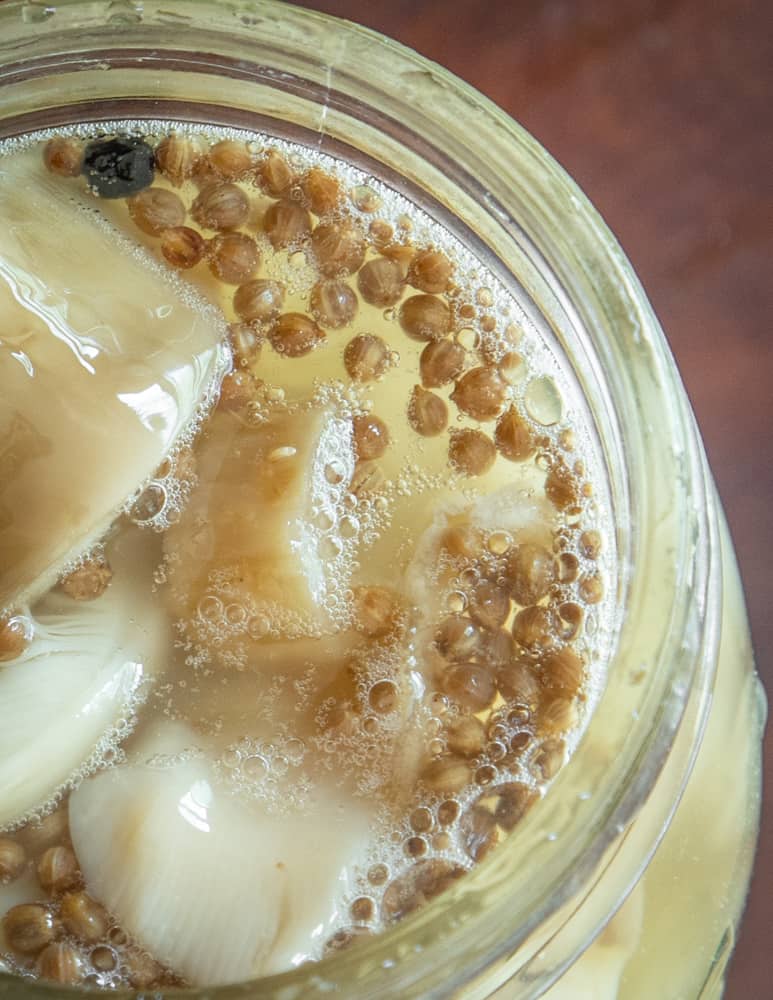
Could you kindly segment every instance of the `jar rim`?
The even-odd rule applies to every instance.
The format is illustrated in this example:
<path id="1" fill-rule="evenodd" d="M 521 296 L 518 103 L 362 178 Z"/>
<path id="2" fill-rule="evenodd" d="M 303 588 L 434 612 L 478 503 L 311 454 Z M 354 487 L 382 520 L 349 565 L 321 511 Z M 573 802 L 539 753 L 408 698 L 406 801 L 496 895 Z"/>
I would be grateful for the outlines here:
<path id="1" fill-rule="evenodd" d="M 125 65 L 144 47 L 146 69 L 172 51 L 185 54 L 180 71 L 199 64 L 289 90 L 303 101 L 328 88 L 319 120 L 331 143 L 344 132 L 343 117 L 371 108 L 370 128 L 382 130 L 381 158 L 386 164 L 400 146 L 448 180 L 449 189 L 486 206 L 488 226 L 482 238 L 503 261 L 518 250 L 530 295 L 566 321 L 556 332 L 564 347 L 587 354 L 602 390 L 589 384 L 597 408 L 609 410 L 611 463 L 623 471 L 616 488 L 636 522 L 628 537 L 619 539 L 621 598 L 629 612 L 621 623 L 616 656 L 621 672 L 645 660 L 651 677 L 642 693 L 635 733 L 610 769 L 610 779 L 584 815 L 591 832 L 567 825 L 569 843 L 552 853 L 543 828 L 561 827 L 571 768 L 583 767 L 583 744 L 538 809 L 524 820 L 524 840 L 533 846 L 534 873 L 514 872 L 505 845 L 430 906 L 352 951 L 255 982 L 186 992 L 191 997 L 311 996 L 338 982 L 350 983 L 358 996 L 388 980 L 390 992 L 436 995 L 444 971 L 436 966 L 432 941 L 451 942 L 465 963 L 465 977 L 472 980 L 486 963 L 503 960 L 540 928 L 546 929 L 569 901 L 588 892 L 654 786 L 680 729 L 690 727 L 694 751 L 705 723 L 718 640 L 714 610 L 719 599 L 717 528 L 707 467 L 694 421 L 665 338 L 628 260 L 599 215 L 565 172 L 525 130 L 476 90 L 413 51 L 364 27 L 272 0 L 225 8 L 214 0 L 176 0 L 176 32 L 161 0 L 61 0 L 56 6 L 22 0 L 9 0 L 0 6 L 0 86 L 18 94 L 29 78 L 61 69 L 70 44 L 68 70 Z M 509 919 L 512 931 L 483 949 L 478 935 Z M 572 956 L 567 953 L 531 987 L 544 989 Z M 28 997 L 52 995 L 44 984 L 23 984 Z M 0 975 L 0 995 L 19 988 L 19 979 Z M 515 902 L 495 891 L 506 880 L 517 890 Z M 659 567 L 657 595 L 647 580 L 651 567 Z M 285 64 L 271 66 L 269 55 L 281 49 Z M 683 762 L 682 785 L 686 780 L 693 756 Z M 631 885 L 640 872 L 631 869 L 625 876 Z M 414 969 L 398 968 L 412 954 Z M 257 46 L 271 28 L 270 42 Z"/>

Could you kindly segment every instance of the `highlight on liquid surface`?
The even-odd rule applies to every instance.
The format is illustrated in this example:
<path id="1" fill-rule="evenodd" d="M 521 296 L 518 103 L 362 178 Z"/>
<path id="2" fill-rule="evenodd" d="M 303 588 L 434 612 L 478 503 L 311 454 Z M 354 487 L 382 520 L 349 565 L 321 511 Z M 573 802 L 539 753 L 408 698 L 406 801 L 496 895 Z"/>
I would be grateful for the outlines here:
<path id="1" fill-rule="evenodd" d="M 485 857 L 539 801 L 578 740 L 603 677 L 607 625 L 605 506 L 592 438 L 572 400 L 572 385 L 523 309 L 455 236 L 394 191 L 343 162 L 265 136 L 138 123 L 109 123 L 7 142 L 0 157 L 0 829 L 0 967 L 22 976 L 105 987 L 224 984 L 282 971 L 375 934 L 433 898 Z"/>

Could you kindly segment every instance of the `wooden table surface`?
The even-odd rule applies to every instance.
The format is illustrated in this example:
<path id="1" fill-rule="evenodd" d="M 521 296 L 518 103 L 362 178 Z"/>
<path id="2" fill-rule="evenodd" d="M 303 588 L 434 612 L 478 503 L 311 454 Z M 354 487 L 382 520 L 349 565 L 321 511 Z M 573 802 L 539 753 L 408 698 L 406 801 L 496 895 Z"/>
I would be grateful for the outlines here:
<path id="1" fill-rule="evenodd" d="M 773 692 L 773 612 L 766 586 L 773 583 L 773 335 L 773 6 L 769 0 L 487 0 L 306 0 L 304 5 L 366 24 L 410 46 L 456 73 L 498 103 L 537 137 L 579 183 L 616 233 L 644 284 L 669 339 L 696 412 L 731 527 L 745 587 L 759 669 L 768 691 Z M 729 979 L 726 1000 L 768 1000 L 773 997 L 773 740 L 769 731 L 766 746 L 766 803 L 752 889 Z"/>

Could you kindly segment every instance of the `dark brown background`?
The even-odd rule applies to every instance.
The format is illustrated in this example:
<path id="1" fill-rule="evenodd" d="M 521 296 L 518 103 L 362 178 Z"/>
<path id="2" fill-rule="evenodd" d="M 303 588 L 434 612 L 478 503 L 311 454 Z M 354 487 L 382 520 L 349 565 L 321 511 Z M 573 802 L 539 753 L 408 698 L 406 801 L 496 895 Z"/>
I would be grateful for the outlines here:
<path id="1" fill-rule="evenodd" d="M 306 0 L 303 5 L 363 23 L 397 39 L 452 70 L 494 100 L 535 135 L 579 183 L 611 226 L 631 259 L 664 326 L 694 406 L 729 519 L 744 580 L 759 670 L 769 691 L 773 691 L 773 612 L 767 586 L 773 583 L 773 449 L 770 442 L 773 419 L 773 339 L 770 335 L 773 298 L 773 5 L 767 0 L 367 0 Z M 773 739 L 769 732 L 765 750 L 767 796 L 752 889 L 725 1000 L 766 1000 L 773 997 Z"/>

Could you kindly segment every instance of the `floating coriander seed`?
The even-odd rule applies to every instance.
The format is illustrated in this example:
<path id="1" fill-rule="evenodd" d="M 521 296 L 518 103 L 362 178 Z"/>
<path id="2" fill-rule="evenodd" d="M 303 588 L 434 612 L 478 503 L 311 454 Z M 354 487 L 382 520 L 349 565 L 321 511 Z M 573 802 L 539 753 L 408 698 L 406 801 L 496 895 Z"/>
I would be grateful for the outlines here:
<path id="1" fill-rule="evenodd" d="M 251 372 L 243 370 L 229 372 L 222 380 L 218 402 L 218 408 L 233 412 L 243 409 L 255 400 L 259 384 Z"/>
<path id="2" fill-rule="evenodd" d="M 58 921 L 49 908 L 43 904 L 33 903 L 17 905 L 8 910 L 2 920 L 2 926 L 7 943 L 14 952 L 24 955 L 35 955 L 59 936 L 61 929 Z"/>
<path id="3" fill-rule="evenodd" d="M 180 197 L 173 192 L 161 187 L 149 187 L 126 200 L 130 216 L 137 227 L 149 235 L 160 236 L 164 230 L 182 226 L 185 219 L 186 209 Z"/>
<path id="4" fill-rule="evenodd" d="M 546 781 L 552 779 L 559 771 L 563 763 L 565 755 L 565 744 L 562 739 L 550 738 L 544 741 L 532 760 L 532 766 L 537 776 Z"/>
<path id="5" fill-rule="evenodd" d="M 466 760 L 453 753 L 430 761 L 421 772 L 421 779 L 431 791 L 453 794 L 464 789 L 469 782 L 470 776 L 470 767 Z"/>
<path id="6" fill-rule="evenodd" d="M 479 367 L 470 370 L 458 380 L 450 398 L 456 404 L 460 411 L 478 421 L 485 422 L 495 419 L 501 411 L 506 397 L 507 386 L 495 370 L 487 367 Z"/>
<path id="7" fill-rule="evenodd" d="M 449 446 L 449 461 L 452 467 L 461 474 L 472 477 L 482 475 L 490 470 L 496 460 L 496 448 L 492 440 L 480 431 L 472 429 L 451 430 Z"/>
<path id="8" fill-rule="evenodd" d="M 579 574 L 579 561 L 576 555 L 570 552 L 562 552 L 558 558 L 558 581 L 564 584 L 573 583 L 577 578 Z"/>
<path id="9" fill-rule="evenodd" d="M 511 632 L 504 628 L 487 631 L 484 637 L 485 654 L 488 662 L 495 668 L 511 662 L 515 654 L 515 644 Z"/>
<path id="10" fill-rule="evenodd" d="M 276 318 L 280 312 L 285 298 L 285 288 L 278 282 L 265 279 L 256 279 L 240 286 L 234 294 L 233 303 L 234 310 L 241 319 L 247 321 L 268 322 Z"/>
<path id="11" fill-rule="evenodd" d="M 523 817 L 539 797 L 529 786 L 521 782 L 508 782 L 491 790 L 499 797 L 494 813 L 497 824 L 505 831 L 510 832 Z"/>
<path id="12" fill-rule="evenodd" d="M 552 618 L 549 610 L 541 606 L 532 606 L 521 609 L 515 617 L 512 627 L 512 633 L 515 640 L 522 648 L 535 651 L 549 647 L 555 642 Z"/>
<path id="13" fill-rule="evenodd" d="M 414 431 L 423 437 L 434 437 L 440 434 L 446 428 L 448 421 L 448 407 L 443 399 L 430 391 L 418 386 L 414 386 L 409 400 L 407 412 L 408 422 Z"/>
<path id="14" fill-rule="evenodd" d="M 248 197 L 244 191 L 233 183 L 221 183 L 215 182 L 204 187 L 191 206 L 191 213 L 195 221 L 203 228 L 222 231 L 239 228 L 248 219 L 250 205 Z"/>
<path id="15" fill-rule="evenodd" d="M 285 157 L 276 149 L 271 149 L 257 168 L 257 179 L 260 185 L 267 194 L 274 197 L 280 197 L 286 194 L 292 186 L 295 180 L 295 173 Z"/>
<path id="16" fill-rule="evenodd" d="M 266 211 L 263 218 L 263 228 L 272 245 L 276 249 L 284 248 L 301 243 L 311 233 L 311 219 L 307 210 L 296 203 L 286 200 L 281 200 L 270 206 Z"/>
<path id="17" fill-rule="evenodd" d="M 32 631 L 30 621 L 22 615 L 12 615 L 0 621 L 0 663 L 15 659 L 25 650 L 31 641 Z"/>
<path id="18" fill-rule="evenodd" d="M 396 597 L 392 591 L 384 587 L 372 586 L 363 586 L 354 589 L 354 606 L 356 622 L 359 629 L 371 638 L 380 638 L 390 633 L 400 621 L 400 608 Z"/>
<path id="19" fill-rule="evenodd" d="M 582 683 L 584 674 L 583 662 L 579 655 L 569 646 L 565 646 L 560 649 L 546 653 L 541 659 L 540 678 L 542 685 L 553 695 L 559 694 L 565 697 L 572 698 L 578 693 Z"/>
<path id="20" fill-rule="evenodd" d="M 235 363 L 241 367 L 246 367 L 256 360 L 260 353 L 263 338 L 250 323 L 230 323 L 228 331 L 229 342 L 231 347 Z"/>
<path id="21" fill-rule="evenodd" d="M 358 288 L 363 298 L 367 303 L 382 308 L 394 305 L 400 299 L 403 289 L 403 276 L 401 266 L 396 262 L 382 256 L 363 264 L 358 273 Z"/>
<path id="22" fill-rule="evenodd" d="M 80 874 L 76 857 L 71 848 L 61 845 L 56 845 L 47 849 L 38 862 L 37 873 L 41 887 L 49 893 L 56 894 L 75 887 L 80 880 Z"/>
<path id="23" fill-rule="evenodd" d="M 372 243 L 375 248 L 381 250 L 390 244 L 394 238 L 394 230 L 391 224 L 382 219 L 376 219 L 371 222 L 368 231 Z"/>
<path id="24" fill-rule="evenodd" d="M 459 804 L 455 800 L 451 799 L 442 802 L 438 807 L 437 814 L 439 823 L 444 826 L 449 826 L 453 824 L 458 817 L 460 809 Z"/>
<path id="25" fill-rule="evenodd" d="M 381 255 L 400 265 L 402 278 L 405 279 L 411 262 L 415 256 L 416 250 L 412 244 L 392 243 L 381 248 Z"/>
<path id="26" fill-rule="evenodd" d="M 279 316 L 273 325 L 269 334 L 269 339 L 274 349 L 283 356 L 294 358 L 304 356 L 320 346 L 326 338 L 325 332 L 312 320 L 302 313 L 286 313 Z"/>
<path id="27" fill-rule="evenodd" d="M 375 912 L 375 905 L 372 899 L 365 897 L 359 897 L 351 903 L 350 911 L 352 919 L 358 922 L 367 922 L 371 920 Z"/>
<path id="28" fill-rule="evenodd" d="M 556 561 L 552 553 L 543 547 L 529 543 L 523 543 L 514 548 L 508 558 L 507 565 L 507 575 L 511 583 L 511 594 L 517 602 L 524 606 L 535 604 L 546 596 L 557 577 Z"/>
<path id="29" fill-rule="evenodd" d="M 545 493 L 549 501 L 558 509 L 564 511 L 577 505 L 579 501 L 580 493 L 577 481 L 569 469 L 561 462 L 555 462 L 547 474 L 545 481 Z"/>
<path id="30" fill-rule="evenodd" d="M 440 340 L 450 333 L 453 325 L 451 310 L 445 301 L 437 296 L 424 294 L 410 296 L 402 305 L 399 314 L 399 321 L 402 328 L 407 335 L 413 339 L 420 341 L 433 341 Z"/>
<path id="31" fill-rule="evenodd" d="M 384 473 L 375 461 L 364 461 L 360 460 L 356 464 L 349 487 L 350 495 L 356 497 L 366 497 L 379 491 L 384 483 Z"/>
<path id="32" fill-rule="evenodd" d="M 434 635 L 434 644 L 440 655 L 450 662 L 462 661 L 475 655 L 479 650 L 481 642 L 480 630 L 474 622 L 464 616 L 456 614 L 448 616 L 437 628 Z"/>
<path id="33" fill-rule="evenodd" d="M 497 422 L 494 435 L 494 439 L 497 450 L 509 461 L 520 462 L 529 458 L 535 453 L 535 446 L 531 430 L 512 405 L 510 406 Z"/>
<path id="34" fill-rule="evenodd" d="M 359 269 L 365 257 L 365 242 L 360 233 L 352 223 L 344 221 L 333 223 L 322 223 L 313 230 L 311 238 L 311 245 L 320 272 L 327 277 L 342 277 L 353 273 Z"/>
<path id="35" fill-rule="evenodd" d="M 573 699 L 558 695 L 558 697 L 550 698 L 541 705 L 537 717 L 537 730 L 540 735 L 551 735 L 566 732 L 573 726 L 575 718 Z"/>
<path id="36" fill-rule="evenodd" d="M 521 355 L 516 352 L 511 351 L 504 354 L 499 360 L 497 365 L 497 369 L 501 377 L 510 385 L 514 385 L 520 382 L 524 378 L 527 369 L 524 361 Z"/>
<path id="37" fill-rule="evenodd" d="M 52 942 L 46 946 L 38 957 L 35 967 L 37 973 L 40 978 L 47 981 L 64 985 L 75 985 L 83 981 L 86 975 L 86 966 L 80 953 L 74 945 L 68 942 Z"/>
<path id="38" fill-rule="evenodd" d="M 503 625 L 509 615 L 510 607 L 510 598 L 506 590 L 499 586 L 494 581 L 484 579 L 477 584 L 470 594 L 469 603 L 470 616 L 481 626 L 488 629 L 497 629 Z"/>
<path id="39" fill-rule="evenodd" d="M 150 186 L 154 176 L 154 152 L 144 140 L 127 135 L 115 138 L 95 140 L 86 146 L 83 159 L 82 172 L 92 190 L 99 196 L 105 198 L 121 198 L 135 194 Z"/>
<path id="40" fill-rule="evenodd" d="M 197 231 L 189 227 L 180 226 L 166 229 L 161 233 L 161 252 L 167 262 L 172 266 L 179 269 L 188 269 L 198 264 L 204 255 L 205 247 L 205 242 Z"/>
<path id="41" fill-rule="evenodd" d="M 26 853 L 23 846 L 19 842 L 8 837 L 0 837 L 0 886 L 14 881 L 22 872 L 26 865 Z"/>
<path id="42" fill-rule="evenodd" d="M 522 659 L 517 659 L 505 664 L 500 665 L 497 671 L 497 686 L 502 697 L 512 704 L 524 706 L 531 711 L 536 708 L 542 696 L 542 691 L 539 681 L 530 662 Z"/>
<path id="43" fill-rule="evenodd" d="M 453 666 L 446 672 L 443 678 L 443 689 L 453 700 L 463 708 L 473 713 L 481 712 L 492 704 L 496 695 L 496 684 L 493 676 L 486 666 L 476 663 L 461 663 Z"/>
<path id="44" fill-rule="evenodd" d="M 586 575 L 580 582 L 578 590 L 580 598 L 587 604 L 594 604 L 598 603 L 602 600 L 604 592 L 604 587 L 600 576 L 596 573 Z"/>
<path id="45" fill-rule="evenodd" d="M 450 751 L 464 757 L 474 757 L 482 752 L 486 739 L 485 727 L 474 715 L 457 717 L 449 721 L 446 733 L 446 741 Z"/>
<path id="46" fill-rule="evenodd" d="M 62 898 L 59 915 L 65 929 L 78 939 L 87 943 L 97 943 L 104 938 L 110 925 L 110 920 L 104 907 L 85 892 L 69 892 Z"/>
<path id="47" fill-rule="evenodd" d="M 318 167 L 311 167 L 301 180 L 301 189 L 310 210 L 317 216 L 327 215 L 337 207 L 341 197 L 341 190 L 338 180 Z"/>
<path id="48" fill-rule="evenodd" d="M 389 351 L 384 341 L 378 336 L 371 334 L 359 334 L 348 343 L 344 351 L 344 365 L 348 374 L 353 381 L 364 383 L 377 380 L 383 376 L 390 366 Z"/>
<path id="49" fill-rule="evenodd" d="M 212 145 L 208 152 L 209 163 L 217 174 L 227 180 L 236 180 L 247 174 L 254 164 L 253 157 L 244 141 L 229 139 L 224 139 Z"/>
<path id="50" fill-rule="evenodd" d="M 312 289 L 310 302 L 312 311 L 317 319 L 322 325 L 333 329 L 337 329 L 350 324 L 357 313 L 358 301 L 356 294 L 344 281 L 327 279 L 319 282 Z"/>
<path id="51" fill-rule="evenodd" d="M 373 188 L 367 185 L 357 185 L 350 191 L 349 196 L 352 203 L 358 210 L 366 214 L 370 214 L 378 210 L 381 205 L 381 199 Z"/>
<path id="52" fill-rule="evenodd" d="M 464 348 L 456 341 L 444 339 L 437 341 L 431 341 L 423 350 L 420 357 L 420 374 L 423 385 L 428 388 L 440 387 L 454 381 L 461 373 L 464 367 L 466 355 Z"/>
<path id="53" fill-rule="evenodd" d="M 445 253 L 434 249 L 428 248 L 418 252 L 411 263 L 408 274 L 408 283 L 422 292 L 434 294 L 440 294 L 446 291 L 453 271 L 453 266 Z"/>
<path id="54" fill-rule="evenodd" d="M 202 156 L 201 146 L 197 140 L 179 135 L 173 134 L 164 138 L 155 149 L 155 161 L 159 172 L 171 182 L 174 186 L 178 187 L 193 175 Z"/>
<path id="55" fill-rule="evenodd" d="M 524 404 L 529 415 L 538 423 L 544 426 L 553 426 L 561 420 L 563 409 L 563 401 L 553 379 L 548 376 L 541 376 L 532 380 L 527 386 L 524 397 Z"/>
<path id="56" fill-rule="evenodd" d="M 557 626 L 560 637 L 566 642 L 570 642 L 578 636 L 582 625 L 582 621 L 585 613 L 579 604 L 575 604 L 572 600 L 567 602 L 559 606 Z"/>
<path id="57" fill-rule="evenodd" d="M 413 858 L 419 858 L 425 855 L 427 851 L 427 842 L 423 837 L 415 836 L 411 836 L 405 841 L 404 850 L 407 856 Z"/>
<path id="58" fill-rule="evenodd" d="M 60 589 L 70 597 L 78 601 L 89 601 L 100 597 L 106 590 L 112 579 L 112 569 L 104 556 L 95 556 L 88 559 L 67 575 L 60 582 Z"/>
<path id="59" fill-rule="evenodd" d="M 46 169 L 50 172 L 65 177 L 77 177 L 82 171 L 84 151 L 82 142 L 76 138 L 59 136 L 48 141 L 44 147 L 43 158 Z"/>
<path id="60" fill-rule="evenodd" d="M 372 460 L 380 458 L 386 450 L 390 442 L 390 435 L 386 424 L 378 417 L 370 414 L 354 416 L 353 420 L 354 445 L 357 458 L 361 460 Z"/>
<path id="61" fill-rule="evenodd" d="M 226 284 L 241 285 L 249 281 L 255 273 L 260 262 L 260 255 L 255 242 L 251 237 L 241 233 L 222 233 L 211 239 L 207 252 L 209 267 L 213 275 Z"/>
<path id="62" fill-rule="evenodd" d="M 602 538 L 600 533 L 595 530 L 587 530 L 582 533 L 580 537 L 580 550 L 583 556 L 588 559 L 593 560 L 597 559 L 600 554 L 602 546 Z"/>
<path id="63" fill-rule="evenodd" d="M 481 804 L 476 804 L 469 808 L 461 817 L 459 825 L 461 841 L 466 852 L 473 861 L 478 862 L 496 845 L 498 839 L 497 822 L 492 812 Z"/>

